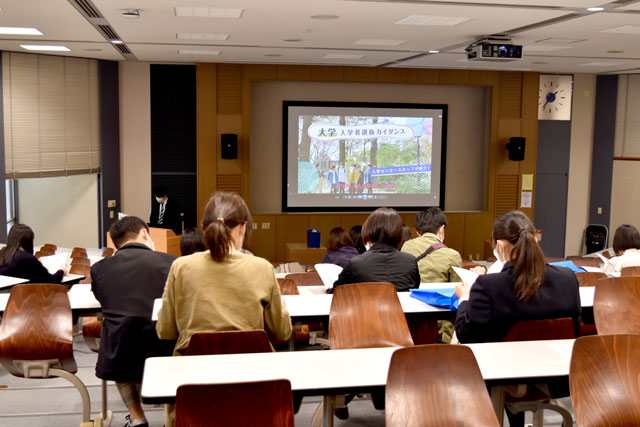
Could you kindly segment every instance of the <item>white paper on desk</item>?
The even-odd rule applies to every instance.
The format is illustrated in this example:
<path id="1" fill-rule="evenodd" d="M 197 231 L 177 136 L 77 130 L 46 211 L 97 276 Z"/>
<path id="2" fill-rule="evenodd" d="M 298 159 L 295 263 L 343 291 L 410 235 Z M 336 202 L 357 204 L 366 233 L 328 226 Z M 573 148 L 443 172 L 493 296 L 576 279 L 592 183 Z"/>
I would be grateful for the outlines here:
<path id="1" fill-rule="evenodd" d="M 47 268 L 50 274 L 55 274 L 57 271 L 65 268 L 67 263 L 67 254 L 56 254 L 42 257 L 38 260 Z"/>
<path id="2" fill-rule="evenodd" d="M 453 266 L 452 268 L 453 268 L 456 273 L 465 284 L 473 285 L 473 284 L 479 275 L 476 273 L 472 271 L 462 268 Z"/>
<path id="3" fill-rule="evenodd" d="M 338 278 L 343 268 L 338 265 L 334 264 L 326 263 L 318 263 L 320 264 L 315 264 L 315 268 L 320 277 L 324 285 L 326 289 L 333 288 L 333 284 Z"/>
<path id="4" fill-rule="evenodd" d="M 596 253 L 596 254 L 605 264 L 606 265 L 609 261 L 609 259 L 604 256 L 600 253 Z"/>
<path id="5" fill-rule="evenodd" d="M 581 266 L 585 271 L 590 272 L 598 272 L 602 273 L 604 271 L 603 268 L 588 266 Z"/>

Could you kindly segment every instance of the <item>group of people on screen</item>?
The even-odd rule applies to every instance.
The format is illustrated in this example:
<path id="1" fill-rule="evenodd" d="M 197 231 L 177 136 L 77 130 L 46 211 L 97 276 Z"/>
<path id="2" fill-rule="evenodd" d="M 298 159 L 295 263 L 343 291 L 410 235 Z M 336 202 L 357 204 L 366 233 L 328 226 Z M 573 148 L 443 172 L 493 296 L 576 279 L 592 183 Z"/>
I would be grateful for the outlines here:
<path id="1" fill-rule="evenodd" d="M 240 195 L 218 191 L 208 201 L 203 214 L 202 229 L 188 229 L 183 232 L 180 258 L 154 250 L 147 223 L 131 215 L 114 223 L 109 232 L 118 252 L 92 265 L 92 290 L 101 305 L 104 316 L 103 333 L 96 371 L 97 377 L 114 381 L 129 412 L 128 426 L 148 426 L 140 401 L 140 387 L 145 359 L 151 356 L 184 354 L 194 332 L 264 329 L 274 345 L 288 340 L 292 332 L 292 325 L 271 263 L 244 250 L 252 228 L 251 214 Z M 580 299 L 576 277 L 569 269 L 546 264 L 531 221 L 520 210 L 502 214 L 495 222 L 491 235 L 494 254 L 500 266 L 494 274 L 481 274 L 474 283 L 461 283 L 454 288 L 460 302 L 454 325 L 445 321 L 439 322 L 441 342 L 449 343 L 454 333 L 461 343 L 501 341 L 515 321 L 526 319 L 571 317 L 578 329 L 580 320 Z M 462 267 L 461 254 L 444 244 L 447 218 L 439 208 L 431 207 L 415 214 L 416 238 L 404 238 L 401 216 L 392 208 L 380 208 L 371 213 L 362 226 L 347 231 L 337 226 L 328 235 L 328 252 L 323 261 L 341 265 L 343 269 L 333 288 L 358 282 L 391 282 L 399 292 L 418 288 L 420 283 L 461 281 L 452 267 Z M 64 270 L 51 276 L 33 254 L 33 230 L 18 223 L 11 229 L 6 246 L 0 250 L 0 274 L 27 278 L 32 282 L 60 283 Z M 634 226 L 624 225 L 617 228 L 613 241 L 615 256 L 604 267 L 604 271 L 618 271 L 623 267 L 640 264 L 640 234 Z M 154 301 L 163 298 L 156 323 L 151 320 Z M 167 404 L 165 425 L 173 426 L 173 408 Z"/>

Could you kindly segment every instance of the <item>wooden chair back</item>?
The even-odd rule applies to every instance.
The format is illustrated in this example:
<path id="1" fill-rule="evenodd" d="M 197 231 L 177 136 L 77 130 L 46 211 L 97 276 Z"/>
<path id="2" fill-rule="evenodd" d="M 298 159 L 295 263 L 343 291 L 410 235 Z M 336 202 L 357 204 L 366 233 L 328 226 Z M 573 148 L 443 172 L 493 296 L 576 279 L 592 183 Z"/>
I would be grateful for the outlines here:
<path id="1" fill-rule="evenodd" d="M 573 256 L 568 256 L 566 260 L 572 261 L 576 266 L 581 267 L 587 266 L 590 267 L 594 267 L 599 268 L 604 263 L 598 258 L 593 257 Z"/>
<path id="2" fill-rule="evenodd" d="M 559 318 L 555 319 L 540 319 L 519 321 L 512 326 L 503 340 L 504 342 L 513 341 L 553 340 L 556 339 L 570 339 L 575 338 L 575 328 L 573 319 L 569 318 Z"/>
<path id="3" fill-rule="evenodd" d="M 85 257 L 74 257 L 76 258 L 72 258 L 71 265 L 83 265 L 90 266 L 91 263 L 89 259 Z"/>
<path id="4" fill-rule="evenodd" d="M 281 295 L 300 295 L 296 284 L 292 279 L 286 278 L 277 278 L 280 289 Z"/>
<path id="5" fill-rule="evenodd" d="M 611 278 L 603 279 L 597 283 L 594 295 L 594 304 L 593 309 L 596 328 L 599 335 L 610 334 L 640 334 L 640 312 L 639 308 L 640 300 L 640 277 L 628 277 Z"/>
<path id="6" fill-rule="evenodd" d="M 15 286 L 11 290 L 0 326 L 0 363 L 13 375 L 21 377 L 25 374 L 12 362 L 16 360 L 42 360 L 59 359 L 61 369 L 74 373 L 78 370 L 73 356 L 72 313 L 65 286 L 53 284 L 24 284 Z"/>
<path id="7" fill-rule="evenodd" d="M 250 426 L 273 427 L 294 427 L 294 416 L 292 394 L 290 382 L 285 379 L 277 380 L 223 384 L 201 384 L 183 385 L 177 388 L 176 398 L 175 427 L 198 427 L 202 426 L 239 427 Z M 210 407 L 215 402 L 215 408 Z"/>
<path id="8" fill-rule="evenodd" d="M 72 249 L 71 258 L 76 258 L 74 257 L 82 256 L 87 257 L 87 253 L 86 249 L 82 248 L 77 248 L 77 247 Z"/>
<path id="9" fill-rule="evenodd" d="M 544 257 L 544 262 L 546 263 L 559 262 L 566 261 L 566 259 L 565 258 L 551 257 Z"/>
<path id="10" fill-rule="evenodd" d="M 329 324 L 329 337 L 331 349 L 367 348 L 378 347 L 409 346 L 414 345 L 411 336 L 403 310 L 394 287 L 391 283 L 358 283 L 338 286 L 334 290 L 330 311 Z"/>
<path id="11" fill-rule="evenodd" d="M 115 249 L 106 247 L 106 248 L 103 249 L 102 253 L 102 257 L 106 257 L 111 256 L 115 253 Z"/>
<path id="12" fill-rule="evenodd" d="M 575 274 L 579 284 L 579 286 L 583 286 L 587 287 L 591 286 L 595 286 L 597 281 L 601 279 L 606 279 L 607 277 L 606 273 L 594 272 L 576 272 Z"/>
<path id="13" fill-rule="evenodd" d="M 263 330 L 250 330 L 248 331 L 232 331 L 210 332 L 202 332 L 194 334 L 191 338 L 185 355 L 225 354 L 248 353 L 260 353 L 273 351 L 270 344 L 267 333 Z"/>
<path id="14" fill-rule="evenodd" d="M 633 276 L 640 277 L 640 266 L 635 266 L 631 267 L 626 267 L 622 268 L 620 273 L 621 277 Z"/>
<path id="15" fill-rule="evenodd" d="M 405 348 L 396 350 L 392 356 L 389 368 L 385 397 L 385 418 L 387 427 L 419 426 L 424 427 L 470 426 L 499 426 L 484 380 L 472 351 L 467 346 L 445 345 L 431 345 Z"/>
<path id="16" fill-rule="evenodd" d="M 53 244 L 46 243 L 41 247 L 42 249 L 51 250 L 55 252 L 57 250 L 57 246 Z"/>
<path id="17" fill-rule="evenodd" d="M 34 254 L 36 258 L 40 259 L 39 258 L 47 256 L 55 255 L 55 251 L 48 249 L 40 249 Z"/>
<path id="18" fill-rule="evenodd" d="M 70 268 L 69 273 L 72 274 L 84 275 L 85 279 L 82 280 L 78 283 L 86 284 L 91 283 L 91 267 L 87 265 L 76 264 L 72 264 Z"/>
<path id="19" fill-rule="evenodd" d="M 640 425 L 640 364 L 637 359 L 640 352 L 640 335 L 607 335 L 583 337 L 577 339 L 574 345 L 571 360 L 569 377 L 572 405 L 576 423 L 582 427 L 609 426 L 627 426 Z"/>
<path id="20" fill-rule="evenodd" d="M 302 273 L 296 273 L 288 274 L 285 278 L 293 280 L 296 284 L 296 286 L 322 286 L 324 285 L 318 273 L 314 271 L 310 272 Z"/>
<path id="21" fill-rule="evenodd" d="M 91 351 L 99 352 L 101 335 L 102 333 L 102 321 L 98 320 L 97 316 L 88 316 L 82 318 L 82 324 L 83 328 L 82 332 L 85 342 Z"/>

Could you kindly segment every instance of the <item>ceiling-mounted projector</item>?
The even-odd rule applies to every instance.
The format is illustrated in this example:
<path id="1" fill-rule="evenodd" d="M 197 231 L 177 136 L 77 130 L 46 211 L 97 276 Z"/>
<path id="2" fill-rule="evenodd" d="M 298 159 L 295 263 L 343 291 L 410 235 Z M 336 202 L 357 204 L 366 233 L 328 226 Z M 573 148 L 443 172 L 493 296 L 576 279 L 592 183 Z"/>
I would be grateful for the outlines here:
<path id="1" fill-rule="evenodd" d="M 522 46 L 513 44 L 509 38 L 497 37 L 487 37 L 477 41 L 468 46 L 465 50 L 469 61 L 507 61 L 522 60 Z"/>

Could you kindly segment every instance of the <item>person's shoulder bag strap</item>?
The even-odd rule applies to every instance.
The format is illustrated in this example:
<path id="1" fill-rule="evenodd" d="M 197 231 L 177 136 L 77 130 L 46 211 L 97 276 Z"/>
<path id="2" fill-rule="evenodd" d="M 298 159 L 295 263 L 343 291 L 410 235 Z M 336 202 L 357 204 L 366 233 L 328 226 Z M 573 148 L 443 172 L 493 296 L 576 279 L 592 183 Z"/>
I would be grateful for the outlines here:
<path id="1" fill-rule="evenodd" d="M 439 249 L 448 247 L 443 243 L 439 242 L 430 246 L 426 251 L 416 258 L 416 262 L 418 262 L 433 252 Z"/>

